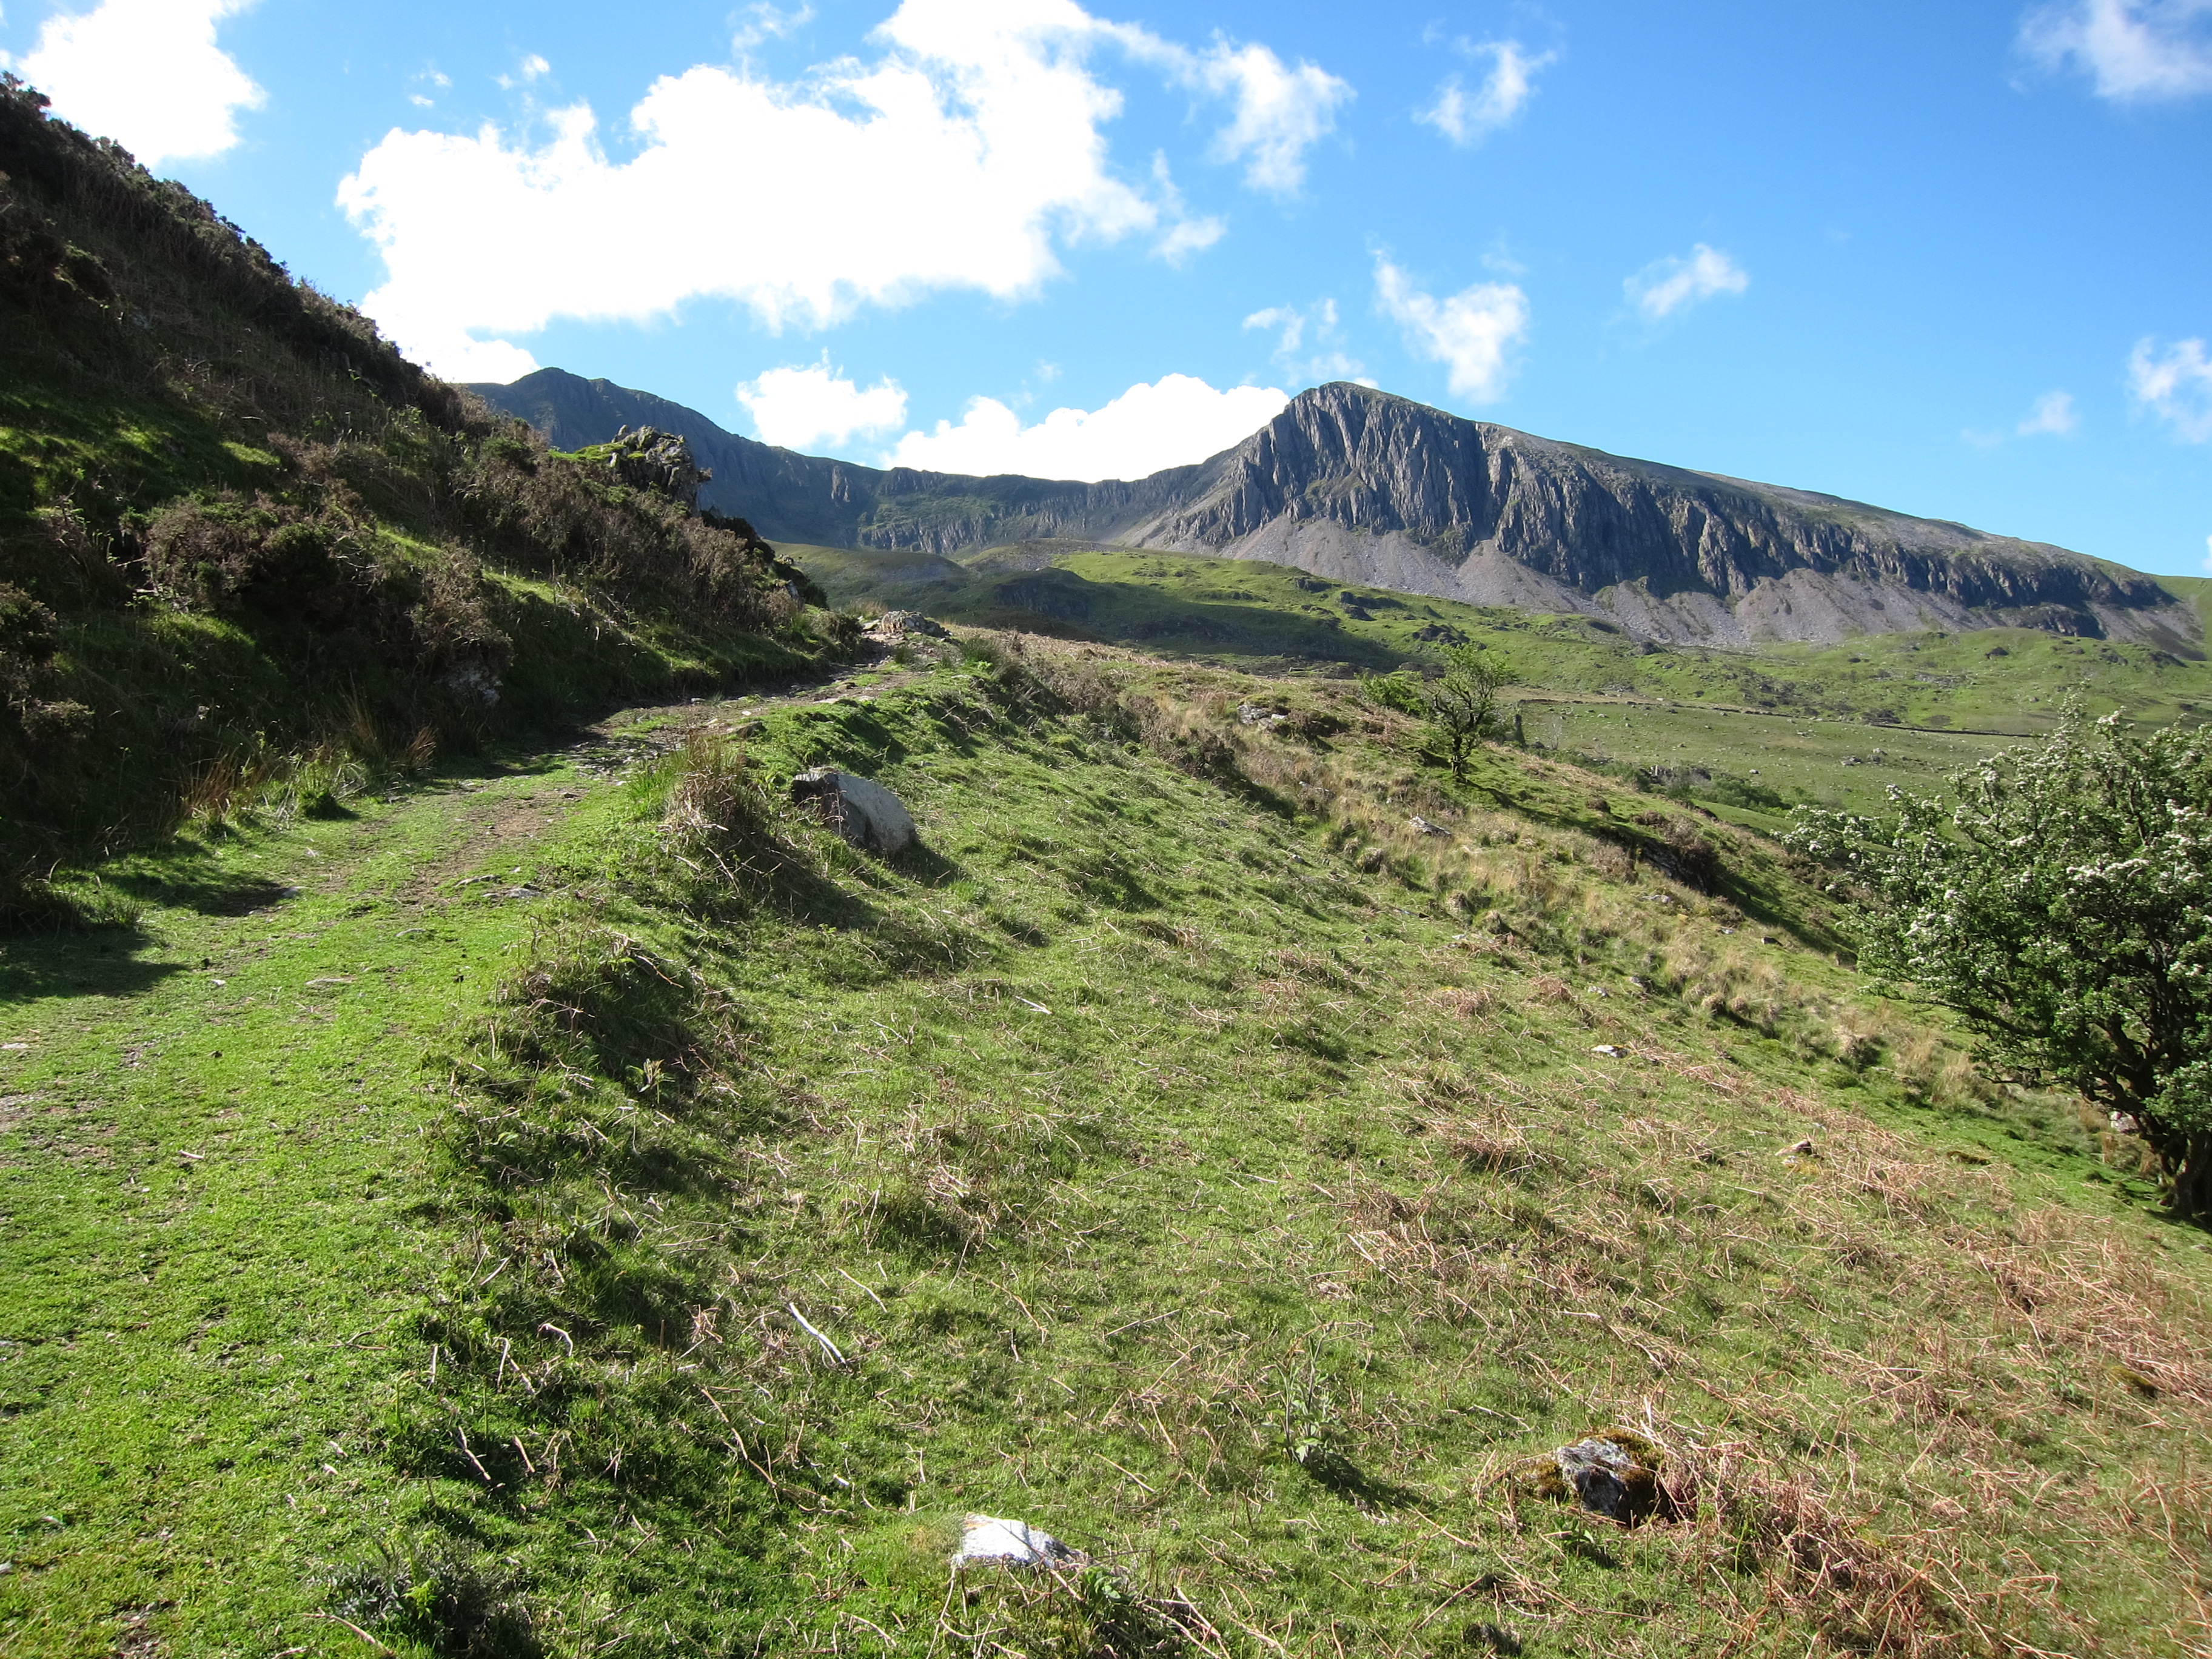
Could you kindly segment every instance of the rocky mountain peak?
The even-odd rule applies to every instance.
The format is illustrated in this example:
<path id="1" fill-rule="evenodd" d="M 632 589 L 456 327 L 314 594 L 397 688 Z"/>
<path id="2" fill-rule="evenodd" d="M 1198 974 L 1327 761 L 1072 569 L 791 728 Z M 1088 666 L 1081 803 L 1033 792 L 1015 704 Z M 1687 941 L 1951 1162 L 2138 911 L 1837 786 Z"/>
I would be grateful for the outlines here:
<path id="1" fill-rule="evenodd" d="M 1303 391 L 1260 431 L 1210 460 L 1133 480 L 1088 483 L 884 470 L 805 456 L 727 434 L 703 416 L 647 395 L 546 369 L 508 386 L 472 388 L 572 447 L 632 422 L 683 429 L 712 474 L 702 474 L 701 501 L 750 520 L 771 539 L 947 556 L 1039 538 L 1267 560 L 1328 579 L 1492 605 L 1590 614 L 1647 639 L 1735 646 L 1774 640 L 1829 641 L 1862 633 L 2010 625 L 2132 639 L 2195 655 L 2203 635 L 2196 611 L 2153 579 L 2071 551 L 1820 494 L 1626 458 L 1455 416 L 1377 389 L 1337 381 Z"/>

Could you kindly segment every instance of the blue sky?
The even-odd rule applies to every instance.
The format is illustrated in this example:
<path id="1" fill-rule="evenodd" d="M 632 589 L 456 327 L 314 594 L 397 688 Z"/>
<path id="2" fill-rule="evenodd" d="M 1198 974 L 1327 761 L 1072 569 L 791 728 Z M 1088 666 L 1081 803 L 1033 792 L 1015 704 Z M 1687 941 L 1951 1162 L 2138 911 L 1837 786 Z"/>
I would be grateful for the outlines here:
<path id="1" fill-rule="evenodd" d="M 301 275 L 368 310 L 415 355 L 454 378 L 501 379 L 544 364 L 653 390 L 742 431 L 861 461 L 1115 477 L 1212 453 L 1317 380 L 1354 377 L 1465 414 L 1620 453 L 1838 494 L 2060 544 L 2160 573 L 2202 573 L 2212 526 L 2212 0 L 1657 8 L 1623 3 L 1119 6 L 1104 0 L 822 0 L 790 5 L 337 4 L 331 0 L 9 0 L 0 49 L 66 113 L 198 190 Z"/>

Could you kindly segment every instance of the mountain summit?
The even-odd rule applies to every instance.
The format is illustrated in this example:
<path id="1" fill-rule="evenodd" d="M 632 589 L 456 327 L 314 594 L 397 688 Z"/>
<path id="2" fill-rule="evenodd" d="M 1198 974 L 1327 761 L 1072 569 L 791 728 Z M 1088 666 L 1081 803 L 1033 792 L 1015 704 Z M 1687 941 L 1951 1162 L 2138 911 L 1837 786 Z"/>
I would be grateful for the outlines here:
<path id="1" fill-rule="evenodd" d="M 703 499 L 750 520 L 771 539 L 945 556 L 1040 538 L 1270 561 L 1334 580 L 1470 602 L 1597 616 L 1644 638 L 1719 645 L 1833 641 L 1860 633 L 2014 626 L 2130 640 L 2197 654 L 2203 633 L 2196 611 L 2152 578 L 2068 550 L 1832 496 L 1641 461 L 1466 419 L 1371 388 L 1337 381 L 1304 392 L 1253 436 L 1209 460 L 1132 481 L 1085 483 L 880 470 L 799 454 L 731 434 L 696 412 L 646 394 L 548 368 L 512 384 L 471 388 L 566 448 L 607 439 L 622 425 L 644 423 L 683 431 L 716 476 Z"/>

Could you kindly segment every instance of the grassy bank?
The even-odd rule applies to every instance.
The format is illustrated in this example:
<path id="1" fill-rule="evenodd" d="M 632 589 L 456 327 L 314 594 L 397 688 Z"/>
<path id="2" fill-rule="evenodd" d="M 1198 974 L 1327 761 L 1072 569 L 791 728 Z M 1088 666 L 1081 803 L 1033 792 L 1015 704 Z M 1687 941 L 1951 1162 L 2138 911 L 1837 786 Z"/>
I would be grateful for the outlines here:
<path id="1" fill-rule="evenodd" d="M 2188 1653 L 2200 1643 L 2205 1520 L 2187 1464 L 2204 1415 L 2203 1260 L 2062 1105 L 1980 1085 L 1939 1030 L 1858 994 L 1810 894 L 1767 842 L 1544 757 L 1498 751 L 1456 799 L 1405 762 L 1401 733 L 1334 686 L 1103 654 L 994 648 L 796 697 L 669 708 L 601 742 L 106 873 L 147 909 L 136 933 L 10 944 L 8 1328 L 9 1644 L 21 1652 L 360 1650 L 343 1619 L 397 1652 L 870 1652 Z M 1516 1474 L 1525 1458 L 1601 1428 L 1656 1443 L 1666 1509 L 1631 1530 L 1558 1506 Z M 924 849 L 884 864 L 778 805 L 780 778 L 822 762 L 879 777 L 915 806 Z M 1090 1551 L 1103 1569 L 1060 1583 L 946 1577 L 950 1537 L 965 1510 L 1022 1516 Z"/>

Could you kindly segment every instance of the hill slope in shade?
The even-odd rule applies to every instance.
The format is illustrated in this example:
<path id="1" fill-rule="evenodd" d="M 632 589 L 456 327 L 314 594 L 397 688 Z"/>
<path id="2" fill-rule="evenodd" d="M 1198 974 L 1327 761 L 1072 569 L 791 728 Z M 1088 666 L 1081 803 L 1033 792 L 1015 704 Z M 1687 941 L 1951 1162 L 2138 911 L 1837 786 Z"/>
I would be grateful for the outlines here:
<path id="1" fill-rule="evenodd" d="M 1270 561 L 1327 578 L 1475 603 L 1603 617 L 1648 639 L 1739 646 L 1773 641 L 1831 642 L 1857 634 L 2009 626 L 2132 641 L 2196 655 L 2203 634 L 2197 611 L 2152 578 L 2067 550 L 1818 494 L 1626 459 L 1459 417 L 1370 388 L 1338 382 L 1306 391 L 1251 438 L 1207 461 L 1130 482 L 1078 483 L 880 470 L 799 454 L 726 433 L 702 414 L 646 394 L 548 368 L 508 386 L 472 388 L 567 448 L 605 439 L 625 423 L 679 428 L 716 474 L 707 499 L 750 520 L 771 539 L 940 556 L 1040 537 Z"/>
<path id="2" fill-rule="evenodd" d="M 639 470 L 552 457 L 527 433 L 409 362 L 363 319 L 295 280 L 207 203 L 145 171 L 118 148 L 46 117 L 42 95 L 0 75 L 0 918 L 49 913 L 54 861 L 163 839 L 178 824 L 215 823 L 276 795 L 330 809 L 336 781 L 423 766 L 431 754 L 570 718 L 580 704 L 635 691 L 717 689 L 745 674 L 790 672 L 823 646 L 804 626 L 803 591 L 764 545 L 703 518 Z"/>

